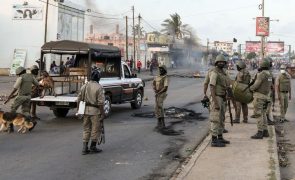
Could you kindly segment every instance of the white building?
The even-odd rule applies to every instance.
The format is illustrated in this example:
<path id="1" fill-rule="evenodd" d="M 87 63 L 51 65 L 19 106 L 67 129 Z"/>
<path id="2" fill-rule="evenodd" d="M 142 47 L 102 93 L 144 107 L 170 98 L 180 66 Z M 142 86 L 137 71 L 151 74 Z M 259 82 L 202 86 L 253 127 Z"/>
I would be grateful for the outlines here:
<path id="1" fill-rule="evenodd" d="M 84 31 L 85 17 L 84 19 L 85 10 L 81 8 L 81 6 L 76 5 L 66 0 L 62 3 L 59 3 L 55 0 L 49 0 L 47 22 L 47 32 L 45 35 L 46 5 L 46 0 L 1 0 L 0 13 L 0 22 L 1 26 L 0 35 L 0 74 L 9 74 L 9 70 L 13 63 L 17 64 L 14 57 L 18 54 L 18 59 L 23 62 L 24 67 L 27 68 L 37 63 L 35 61 L 40 58 L 40 47 L 44 44 L 46 35 L 46 42 L 60 40 L 73 40 L 84 41 Z M 52 59 L 48 57 L 46 63 L 47 71 Z"/>
<path id="2" fill-rule="evenodd" d="M 214 41 L 214 48 L 218 51 L 223 51 L 230 55 L 234 54 L 233 53 L 233 43 L 229 42 L 221 41 Z"/>

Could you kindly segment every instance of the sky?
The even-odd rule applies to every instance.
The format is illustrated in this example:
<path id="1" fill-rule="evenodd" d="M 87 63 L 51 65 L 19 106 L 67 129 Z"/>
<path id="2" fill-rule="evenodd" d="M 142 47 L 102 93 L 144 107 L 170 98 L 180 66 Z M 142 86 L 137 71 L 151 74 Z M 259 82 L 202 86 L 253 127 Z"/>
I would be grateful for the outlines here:
<path id="1" fill-rule="evenodd" d="M 210 43 L 214 41 L 232 41 L 233 37 L 238 40 L 237 44 L 245 44 L 245 41 L 261 39 L 255 35 L 255 22 L 254 18 L 261 15 L 261 11 L 258 7 L 262 0 L 72 0 L 91 9 L 93 14 L 97 16 L 109 17 L 118 19 L 107 19 L 95 18 L 100 25 L 96 27 L 95 31 L 102 31 L 108 27 L 114 28 L 115 24 L 120 23 L 121 32 L 125 31 L 124 22 L 125 24 L 124 16 L 132 17 L 131 7 L 135 6 L 135 17 L 140 13 L 142 17 L 142 24 L 146 32 L 159 31 L 162 29 L 161 24 L 164 20 L 170 17 L 170 14 L 178 13 L 184 24 L 189 24 L 194 30 L 200 39 L 202 44 L 205 45 L 208 38 Z M 295 0 L 265 0 L 265 16 L 270 17 L 271 20 L 279 20 L 270 22 L 270 35 L 267 40 L 274 41 L 285 41 L 285 45 L 292 45 L 293 50 L 295 46 L 295 14 L 294 10 L 295 4 Z M 131 25 L 131 19 L 129 19 L 129 25 Z M 139 22 L 136 19 L 135 23 Z"/>

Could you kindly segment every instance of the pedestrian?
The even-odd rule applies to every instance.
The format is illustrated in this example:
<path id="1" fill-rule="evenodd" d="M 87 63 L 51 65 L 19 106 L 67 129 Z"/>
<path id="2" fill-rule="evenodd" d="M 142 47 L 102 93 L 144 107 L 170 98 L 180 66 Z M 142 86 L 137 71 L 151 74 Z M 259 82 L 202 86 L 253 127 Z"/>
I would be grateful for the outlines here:
<path id="1" fill-rule="evenodd" d="M 172 59 L 171 64 L 171 68 L 174 68 L 174 61 Z"/>
<path id="2" fill-rule="evenodd" d="M 244 62 L 240 60 L 240 61 L 237 62 L 236 65 L 238 72 L 235 79 L 238 83 L 242 83 L 243 84 L 249 85 L 251 78 L 251 76 L 249 72 L 246 68 L 246 66 L 245 62 Z M 233 123 L 240 123 L 240 117 L 241 111 L 242 109 L 243 117 L 243 122 L 246 123 L 248 122 L 248 106 L 246 103 L 236 102 L 236 107 L 235 120 L 234 119 Z"/>
<path id="3" fill-rule="evenodd" d="M 153 59 L 150 64 L 150 75 L 153 75 L 154 61 Z"/>
<path id="4" fill-rule="evenodd" d="M 50 71 L 51 73 L 56 74 L 57 72 L 57 66 L 55 61 L 53 61 L 50 66 Z"/>
<path id="5" fill-rule="evenodd" d="M 134 60 L 132 58 L 130 61 L 130 69 L 133 70 Z"/>
<path id="6" fill-rule="evenodd" d="M 290 75 L 288 75 L 286 71 L 286 67 L 283 63 L 280 68 L 280 73 L 276 80 L 276 86 L 278 97 L 279 102 L 280 106 L 280 122 L 282 122 L 287 121 L 285 117 L 288 107 L 288 100 L 291 100 L 291 79 Z"/>
<path id="7" fill-rule="evenodd" d="M 151 68 L 150 67 L 150 65 L 151 63 L 149 59 L 147 62 L 147 69 Z"/>
<path id="8" fill-rule="evenodd" d="M 27 73 L 26 74 L 26 69 L 23 67 L 18 67 L 16 70 L 16 74 L 18 77 L 13 87 L 13 89 L 8 98 L 10 98 L 18 91 L 17 95 L 13 102 L 11 106 L 11 113 L 16 114 L 17 111 L 20 106 L 22 107 L 22 113 L 25 117 L 27 121 L 32 121 L 33 123 L 33 127 L 29 129 L 29 132 L 33 130 L 37 123 L 35 120 L 31 118 L 30 113 L 30 104 L 32 88 L 32 85 L 39 86 L 39 84 L 33 74 Z M 8 131 L 13 133 L 13 125 L 14 124 L 10 123 Z"/>
<path id="9" fill-rule="evenodd" d="M 80 101 L 82 101 L 86 102 L 85 112 L 83 118 L 83 144 L 82 155 L 85 155 L 89 153 L 98 153 L 102 151 L 102 150 L 97 148 L 96 145 L 98 143 L 98 139 L 101 135 L 102 131 L 101 131 L 103 123 L 104 116 L 104 98 L 105 100 L 104 91 L 102 85 L 98 84 L 101 76 L 100 72 L 96 69 L 93 69 L 91 75 L 90 81 L 85 84 L 81 87 L 81 90 L 78 96 L 78 105 Z M 89 147 L 88 149 L 88 144 L 91 139 L 90 149 Z"/>
<path id="10" fill-rule="evenodd" d="M 68 67 L 66 68 L 71 67 L 71 62 L 69 57 L 68 56 L 65 64 L 65 66 Z"/>
<path id="11" fill-rule="evenodd" d="M 137 60 L 137 67 L 138 73 L 140 73 L 142 66 L 142 64 L 140 60 Z"/>
<path id="12" fill-rule="evenodd" d="M 211 95 L 210 104 L 210 112 L 209 119 L 211 123 L 211 131 L 212 137 L 211 146 L 214 147 L 225 147 L 225 144 L 229 144 L 231 142 L 226 140 L 223 137 L 225 114 L 226 92 L 226 91 L 229 86 L 228 76 L 227 75 L 223 68 L 225 67 L 226 63 L 225 57 L 221 54 L 216 57 L 215 63 L 215 67 L 210 73 L 210 83 L 209 81 Z"/>
<path id="13" fill-rule="evenodd" d="M 165 65 L 161 65 L 159 68 L 159 75 L 154 78 L 152 85 L 153 85 L 153 89 L 155 93 L 155 114 L 158 121 L 157 126 L 154 128 L 157 130 L 163 130 L 161 129 L 165 128 L 164 112 L 163 103 L 167 96 L 167 93 L 169 82 L 167 74 L 167 69 Z"/>
<path id="14" fill-rule="evenodd" d="M 68 67 L 75 67 L 76 59 L 75 61 L 75 56 L 73 54 L 70 60 L 70 66 Z"/>
<path id="15" fill-rule="evenodd" d="M 36 114 L 36 102 L 32 101 L 31 104 L 31 115 L 32 119 L 40 120 L 40 119 Z M 37 81 L 41 80 L 40 76 L 39 78 L 37 77 L 39 72 L 39 70 L 38 66 L 34 65 L 29 69 L 31 70 L 31 74 L 37 79 Z M 39 87 L 34 85 L 32 88 L 32 93 L 31 97 L 34 98 L 39 97 L 40 95 Z"/>
<path id="16" fill-rule="evenodd" d="M 253 139 L 263 139 L 263 137 L 269 137 L 267 120 L 266 116 L 266 112 L 268 104 L 269 102 L 270 104 L 270 98 L 269 94 L 271 90 L 272 78 L 272 76 L 270 72 L 269 73 L 270 65 L 268 59 L 264 58 L 260 65 L 261 72 L 257 73 L 257 76 L 255 81 L 253 85 L 250 86 L 250 90 L 251 92 L 252 90 L 254 99 L 256 99 L 254 106 L 254 109 L 256 109 L 257 124 L 258 132 L 254 135 L 250 137 Z"/>

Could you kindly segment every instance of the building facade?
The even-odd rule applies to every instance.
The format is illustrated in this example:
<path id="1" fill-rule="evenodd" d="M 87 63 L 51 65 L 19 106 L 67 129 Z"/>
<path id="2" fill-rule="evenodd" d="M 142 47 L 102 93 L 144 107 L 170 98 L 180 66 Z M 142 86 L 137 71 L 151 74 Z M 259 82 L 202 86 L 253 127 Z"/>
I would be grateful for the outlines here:
<path id="1" fill-rule="evenodd" d="M 58 1 L 50 0 L 48 5 L 47 18 L 46 17 L 46 1 L 32 0 L 23 1 L 15 0 L 2 0 L 0 8 L 1 15 L 0 18 L 1 29 L 0 34 L 1 45 L 0 50 L 0 74 L 7 75 L 13 73 L 12 69 L 16 68 L 20 65 L 28 68 L 36 63 L 35 61 L 39 59 L 41 46 L 46 42 L 60 40 L 74 40 L 83 41 L 84 37 L 84 23 L 85 19 L 84 17 L 85 11 L 79 6 L 74 4 L 70 1 L 63 1 L 63 3 L 59 3 Z M 46 63 L 47 71 L 52 59 L 52 57 L 46 57 Z M 47 26 L 45 27 L 46 18 L 47 20 Z"/>

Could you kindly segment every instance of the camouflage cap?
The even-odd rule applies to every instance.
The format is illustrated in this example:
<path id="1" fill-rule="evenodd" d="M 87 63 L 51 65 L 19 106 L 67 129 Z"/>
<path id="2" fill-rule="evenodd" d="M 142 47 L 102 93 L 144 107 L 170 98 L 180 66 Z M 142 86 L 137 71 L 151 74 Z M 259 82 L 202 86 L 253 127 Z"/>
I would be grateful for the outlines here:
<path id="1" fill-rule="evenodd" d="M 162 65 L 159 66 L 159 68 L 161 68 L 165 70 L 167 73 L 167 69 L 166 66 L 162 64 Z"/>
<path id="2" fill-rule="evenodd" d="M 236 65 L 240 68 L 242 69 L 246 68 L 246 66 L 245 62 L 244 62 L 240 60 L 241 61 L 238 61 Z"/>
<path id="3" fill-rule="evenodd" d="M 27 70 L 23 67 L 21 66 L 19 67 L 15 70 L 16 74 L 17 75 L 18 75 L 24 71 Z"/>
<path id="4" fill-rule="evenodd" d="M 39 67 L 36 65 L 32 65 L 34 66 L 31 66 L 30 70 L 32 71 L 33 70 L 39 70 Z"/>
<path id="5" fill-rule="evenodd" d="M 216 58 L 215 63 L 220 62 L 226 62 L 225 56 L 221 54 L 219 54 Z"/>

